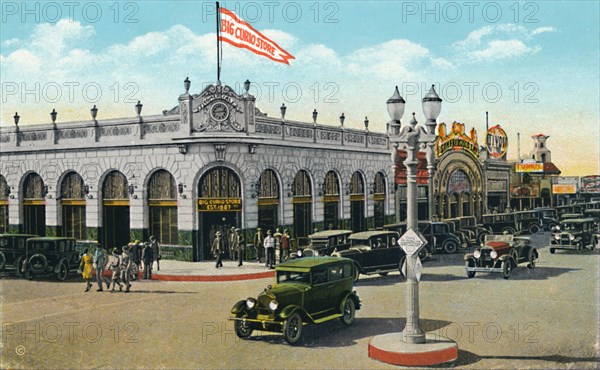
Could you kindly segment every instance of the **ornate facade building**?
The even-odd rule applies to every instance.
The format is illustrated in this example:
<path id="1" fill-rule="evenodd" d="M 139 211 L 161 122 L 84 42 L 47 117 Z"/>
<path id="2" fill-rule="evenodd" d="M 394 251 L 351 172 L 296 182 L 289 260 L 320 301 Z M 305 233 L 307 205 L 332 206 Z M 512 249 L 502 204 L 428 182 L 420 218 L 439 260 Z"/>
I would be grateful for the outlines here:
<path id="1" fill-rule="evenodd" d="M 248 94 L 249 81 L 241 95 L 224 85 L 211 85 L 195 96 L 189 93 L 190 83 L 187 78 L 176 108 L 155 116 L 141 116 L 141 103 L 136 106 L 138 116 L 133 118 L 98 120 L 99 108 L 92 108 L 90 121 L 55 124 L 56 113 L 51 114 L 53 124 L 19 126 L 19 115 L 15 114 L 15 127 L 0 130 L 0 232 L 24 232 L 47 236 L 61 235 L 84 239 L 96 239 L 106 247 L 119 247 L 132 240 L 147 240 L 150 235 L 156 236 L 163 246 L 163 255 L 167 258 L 196 261 L 211 259 L 209 241 L 217 228 L 238 227 L 246 231 L 246 240 L 250 243 L 257 227 L 265 229 L 288 228 L 296 243 L 303 243 L 314 229 L 347 228 L 362 230 L 391 222 L 394 211 L 394 175 L 390 158 L 389 140 L 387 134 L 343 128 L 343 116 L 339 127 L 317 124 L 317 111 L 313 113 L 313 123 L 286 121 L 284 105 L 281 118 L 268 117 L 255 106 L 255 98 Z"/>

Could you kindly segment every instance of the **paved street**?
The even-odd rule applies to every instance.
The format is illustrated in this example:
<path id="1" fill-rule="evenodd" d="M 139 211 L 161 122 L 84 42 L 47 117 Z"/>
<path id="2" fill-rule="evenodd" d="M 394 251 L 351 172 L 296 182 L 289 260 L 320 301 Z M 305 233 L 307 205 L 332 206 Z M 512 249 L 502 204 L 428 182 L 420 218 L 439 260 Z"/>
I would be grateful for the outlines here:
<path id="1" fill-rule="evenodd" d="M 240 340 L 235 336 L 232 323 L 226 320 L 231 306 L 238 300 L 258 295 L 273 279 L 264 279 L 228 282 L 136 282 L 131 293 L 83 292 L 85 284 L 76 279 L 63 283 L 47 280 L 32 281 L 4 278 L 0 281 L 3 329 L 0 368 L 388 368 L 392 366 L 372 360 L 367 355 L 368 341 L 375 335 L 402 330 L 406 299 L 404 283 L 396 272 L 387 276 L 361 276 L 356 289 L 364 304 L 353 326 L 346 328 L 335 321 L 307 329 L 304 342 L 298 347 L 287 346 L 281 335 L 273 333 L 256 333 L 248 340 Z M 479 274 L 473 279 L 466 279 L 461 253 L 454 255 L 437 255 L 435 260 L 426 262 L 420 287 L 422 328 L 426 331 L 456 339 L 459 345 L 459 360 L 453 365 L 465 368 L 596 368 L 599 350 L 599 316 L 598 305 L 599 251 L 581 254 L 558 252 L 552 256 L 545 247 L 540 250 L 540 260 L 536 269 L 528 270 L 524 264 L 515 270 L 509 281 L 496 274 Z M 535 237 L 535 244 L 547 243 L 546 233 Z"/>

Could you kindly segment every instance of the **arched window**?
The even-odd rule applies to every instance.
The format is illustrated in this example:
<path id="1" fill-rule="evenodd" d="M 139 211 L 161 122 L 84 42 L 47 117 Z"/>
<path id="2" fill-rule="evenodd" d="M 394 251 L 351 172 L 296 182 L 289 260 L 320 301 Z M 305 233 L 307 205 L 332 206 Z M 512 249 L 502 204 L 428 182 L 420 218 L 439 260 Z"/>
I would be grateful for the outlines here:
<path id="1" fill-rule="evenodd" d="M 61 193 L 60 203 L 62 215 L 62 225 L 61 227 L 62 235 L 66 237 L 72 237 L 79 240 L 84 240 L 86 235 L 85 186 L 82 178 L 77 172 L 70 172 L 63 178 L 60 189 Z"/>
<path id="2" fill-rule="evenodd" d="M 10 194 L 10 189 L 4 176 L 0 175 L 0 234 L 7 233 L 9 229 L 8 206 L 8 198 Z"/>
<path id="3" fill-rule="evenodd" d="M 178 244 L 178 238 L 177 198 L 177 188 L 174 177 L 168 171 L 160 169 L 153 173 L 148 182 L 147 191 L 149 221 L 149 234 L 157 239 L 160 244 Z"/>
<path id="4" fill-rule="evenodd" d="M 375 174 L 374 183 L 374 193 L 373 197 L 374 201 L 374 227 L 383 227 L 385 223 L 385 210 L 386 188 L 386 183 L 384 174 L 380 172 Z"/>
<path id="5" fill-rule="evenodd" d="M 334 171 L 330 171 L 326 174 L 323 186 L 324 218 L 324 226 L 328 229 L 337 229 L 339 226 L 339 213 L 340 191 L 340 184 L 338 174 Z"/>
<path id="6" fill-rule="evenodd" d="M 240 180 L 236 173 L 232 170 L 226 167 L 218 167 L 211 170 L 203 176 L 200 185 L 200 197 L 211 198 L 241 198 L 241 193 Z"/>
<path id="7" fill-rule="evenodd" d="M 129 204 L 128 181 L 124 174 L 118 171 L 112 171 L 106 177 L 103 183 L 102 188 L 103 222 L 100 243 L 109 250 L 115 247 L 119 248 L 130 243 L 130 213 Z"/>
<path id="8" fill-rule="evenodd" d="M 42 179 L 36 172 L 28 174 L 23 183 L 23 224 L 24 232 L 28 234 L 32 234 L 40 236 L 46 236 L 46 226 L 44 198 L 47 192 L 47 188 Z"/>
<path id="9" fill-rule="evenodd" d="M 357 171 L 352 175 L 350 183 L 351 222 L 351 229 L 356 232 L 365 230 L 365 184 L 361 173 Z"/>
<path id="10" fill-rule="evenodd" d="M 280 184 L 275 172 L 270 169 L 266 169 L 261 173 L 258 184 L 253 184 L 256 193 L 252 196 L 258 196 L 258 226 L 265 230 L 275 230 L 279 224 Z"/>
<path id="11" fill-rule="evenodd" d="M 312 233 L 312 195 L 310 179 L 307 172 L 301 169 L 295 176 L 292 188 L 293 197 L 294 229 L 296 238 L 305 237 Z"/>

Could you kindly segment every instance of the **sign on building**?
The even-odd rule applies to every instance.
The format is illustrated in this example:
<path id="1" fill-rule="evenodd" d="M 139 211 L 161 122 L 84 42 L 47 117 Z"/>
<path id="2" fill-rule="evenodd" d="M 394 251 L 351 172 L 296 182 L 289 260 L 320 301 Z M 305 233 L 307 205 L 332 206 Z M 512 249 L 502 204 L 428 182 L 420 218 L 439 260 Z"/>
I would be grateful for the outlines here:
<path id="1" fill-rule="evenodd" d="M 552 194 L 576 194 L 578 189 L 578 185 L 579 179 L 578 177 L 558 177 L 552 185 Z"/>
<path id="2" fill-rule="evenodd" d="M 508 141 L 507 135 L 500 125 L 497 125 L 489 128 L 486 134 L 486 148 L 491 157 L 498 159 L 505 159 L 507 151 Z"/>
<path id="3" fill-rule="evenodd" d="M 542 163 L 516 163 L 515 166 L 515 172 L 520 173 L 540 173 L 544 172 L 544 164 Z"/>
<path id="4" fill-rule="evenodd" d="M 479 154 L 476 129 L 472 128 L 468 137 L 464 131 L 465 129 L 464 124 L 457 122 L 453 122 L 451 131 L 446 134 L 446 124 L 442 123 L 438 125 L 438 136 L 436 140 L 436 156 L 439 157 L 445 153 L 454 150 L 463 150 L 471 154 L 475 157 L 479 157 Z"/>

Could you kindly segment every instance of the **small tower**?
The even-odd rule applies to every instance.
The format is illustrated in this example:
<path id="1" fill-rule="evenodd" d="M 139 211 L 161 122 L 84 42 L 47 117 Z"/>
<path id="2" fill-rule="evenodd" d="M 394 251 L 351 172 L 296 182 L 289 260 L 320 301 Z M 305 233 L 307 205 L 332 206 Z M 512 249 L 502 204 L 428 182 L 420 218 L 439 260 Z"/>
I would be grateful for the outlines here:
<path id="1" fill-rule="evenodd" d="M 530 158 L 536 160 L 534 161 L 544 163 L 551 162 L 551 151 L 547 149 L 546 144 L 546 140 L 550 137 L 543 134 L 532 135 L 534 142 L 534 149 L 530 153 Z"/>

